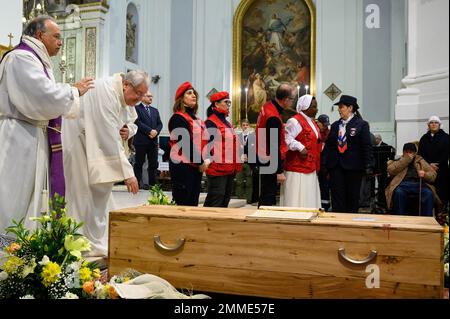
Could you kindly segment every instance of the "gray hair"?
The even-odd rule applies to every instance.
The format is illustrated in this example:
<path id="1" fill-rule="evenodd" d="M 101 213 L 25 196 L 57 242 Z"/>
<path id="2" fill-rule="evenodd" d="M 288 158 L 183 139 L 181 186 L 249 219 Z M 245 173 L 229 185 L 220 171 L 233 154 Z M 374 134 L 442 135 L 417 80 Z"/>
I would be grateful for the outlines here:
<path id="1" fill-rule="evenodd" d="M 124 80 L 130 83 L 134 87 L 136 87 L 144 83 L 149 87 L 150 85 L 150 78 L 147 72 L 140 70 L 134 70 L 129 72 L 125 75 Z"/>
<path id="2" fill-rule="evenodd" d="M 33 19 L 26 27 L 23 32 L 23 36 L 24 35 L 32 37 L 36 37 L 37 32 L 40 31 L 45 32 L 47 31 L 46 22 L 47 21 L 49 20 L 55 22 L 54 18 L 51 17 L 47 15 L 42 15 Z"/>

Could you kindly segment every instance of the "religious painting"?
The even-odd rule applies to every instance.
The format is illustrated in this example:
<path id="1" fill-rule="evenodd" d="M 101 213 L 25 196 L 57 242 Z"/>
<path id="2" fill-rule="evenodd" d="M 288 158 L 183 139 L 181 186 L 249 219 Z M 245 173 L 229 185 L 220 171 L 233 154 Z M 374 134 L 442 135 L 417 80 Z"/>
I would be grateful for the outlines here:
<path id="1" fill-rule="evenodd" d="M 234 28 L 233 95 L 235 125 L 239 123 L 241 119 L 248 119 L 251 124 L 255 124 L 262 106 L 269 100 L 274 98 L 279 85 L 283 83 L 289 83 L 295 88 L 297 97 L 314 92 L 315 56 L 315 9 L 311 0 L 243 0 L 235 15 Z M 294 108 L 286 113 L 286 118 L 295 113 Z"/>

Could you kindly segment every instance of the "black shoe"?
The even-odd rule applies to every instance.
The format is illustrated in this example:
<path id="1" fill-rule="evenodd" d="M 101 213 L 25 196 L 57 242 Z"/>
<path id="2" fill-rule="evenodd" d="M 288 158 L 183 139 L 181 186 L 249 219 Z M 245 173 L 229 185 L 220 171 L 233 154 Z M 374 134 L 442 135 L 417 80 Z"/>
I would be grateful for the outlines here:
<path id="1" fill-rule="evenodd" d="M 150 186 L 147 184 L 146 184 L 142 186 L 142 189 L 145 190 L 150 190 Z"/>

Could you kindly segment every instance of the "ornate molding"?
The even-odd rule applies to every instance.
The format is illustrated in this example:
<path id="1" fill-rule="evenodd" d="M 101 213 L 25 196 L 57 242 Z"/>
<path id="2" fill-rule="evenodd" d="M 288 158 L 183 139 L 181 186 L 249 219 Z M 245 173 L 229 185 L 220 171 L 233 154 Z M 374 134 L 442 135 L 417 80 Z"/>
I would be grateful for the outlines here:
<path id="1" fill-rule="evenodd" d="M 97 27 L 90 27 L 86 29 L 86 34 L 85 39 L 86 43 L 85 52 L 85 77 L 91 77 L 95 78 L 97 69 L 96 65 L 97 53 Z"/>

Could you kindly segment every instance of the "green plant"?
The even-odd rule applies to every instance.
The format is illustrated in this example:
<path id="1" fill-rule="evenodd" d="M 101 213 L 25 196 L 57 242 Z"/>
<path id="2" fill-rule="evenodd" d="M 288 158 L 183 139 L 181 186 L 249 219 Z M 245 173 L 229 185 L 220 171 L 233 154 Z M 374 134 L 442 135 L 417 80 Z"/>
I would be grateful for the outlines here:
<path id="1" fill-rule="evenodd" d="M 167 195 L 165 195 L 161 187 L 161 185 L 154 185 L 150 190 L 150 195 L 148 199 L 148 204 L 153 206 L 157 205 L 168 206 L 174 206 L 177 204 L 173 201 L 174 200 L 170 201 Z"/>
<path id="2" fill-rule="evenodd" d="M 90 282 L 101 278 L 101 274 L 94 264 L 90 264 L 82 260 L 82 253 L 90 250 L 90 243 L 85 237 L 78 233 L 83 224 L 77 222 L 72 218 L 66 217 L 66 212 L 64 198 L 57 195 L 50 202 L 51 212 L 30 220 L 38 223 L 37 229 L 33 231 L 24 228 L 24 219 L 19 222 L 13 220 L 13 225 L 6 230 L 15 236 L 15 241 L 5 249 L 6 255 L 6 261 L 0 274 L 0 299 L 16 299 L 20 298 L 31 299 L 76 299 L 83 296 L 83 286 L 86 282 Z"/>

